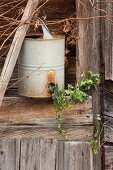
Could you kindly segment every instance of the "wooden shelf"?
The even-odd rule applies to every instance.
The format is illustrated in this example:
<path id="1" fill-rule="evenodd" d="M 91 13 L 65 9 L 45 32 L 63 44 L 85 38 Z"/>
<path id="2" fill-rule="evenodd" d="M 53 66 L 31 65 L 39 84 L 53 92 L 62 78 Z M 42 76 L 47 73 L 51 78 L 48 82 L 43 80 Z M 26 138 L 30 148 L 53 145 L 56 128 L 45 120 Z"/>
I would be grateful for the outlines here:
<path id="1" fill-rule="evenodd" d="M 36 136 L 40 137 L 53 139 L 64 140 L 63 138 L 56 129 L 55 113 L 53 105 L 51 100 L 45 100 L 33 99 L 21 97 L 6 97 L 4 99 L 2 107 L 0 109 L 0 117 L 1 137 L 9 136 L 12 137 L 25 137 Z M 80 103 L 71 105 L 63 111 L 63 116 L 64 118 L 62 127 L 67 131 L 69 137 L 68 140 L 83 140 L 87 141 L 91 139 L 93 134 L 93 125 L 92 104 L 92 100 L 90 96 L 84 103 Z"/>

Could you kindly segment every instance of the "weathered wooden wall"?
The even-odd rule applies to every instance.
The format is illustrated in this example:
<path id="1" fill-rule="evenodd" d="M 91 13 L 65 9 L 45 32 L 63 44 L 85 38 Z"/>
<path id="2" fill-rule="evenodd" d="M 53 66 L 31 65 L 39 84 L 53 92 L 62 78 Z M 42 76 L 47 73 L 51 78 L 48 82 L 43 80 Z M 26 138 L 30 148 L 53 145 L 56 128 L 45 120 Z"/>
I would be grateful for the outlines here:
<path id="1" fill-rule="evenodd" d="M 111 17 L 113 14 L 113 3 L 109 2 L 106 0 L 105 2 L 101 3 L 101 10 L 102 8 L 101 14 L 103 17 L 101 20 L 101 63 L 104 68 L 103 73 L 104 73 L 103 78 L 104 81 L 103 82 L 102 93 L 103 91 L 102 98 L 102 110 L 104 121 L 103 127 L 104 129 L 103 144 L 106 144 L 104 145 L 103 146 L 103 170 L 112 170 L 113 168 L 113 127 L 113 32 L 112 17 Z"/>
<path id="2" fill-rule="evenodd" d="M 95 170 L 95 166 L 93 160 L 93 155 L 90 142 L 93 137 L 93 121 L 92 102 L 92 98 L 90 97 L 83 103 L 75 104 L 64 110 L 63 115 L 64 118 L 62 126 L 67 131 L 68 135 L 68 139 L 66 141 L 64 138 L 56 129 L 55 116 L 55 112 L 51 101 L 40 101 L 35 100 L 15 97 L 15 98 L 9 97 L 4 100 L 2 107 L 0 109 L 0 127 L 1 131 L 0 136 L 0 170 L 9 170 L 9 166 L 11 170 Z"/>
<path id="3" fill-rule="evenodd" d="M 52 170 L 58 169 L 59 170 L 63 169 L 66 170 L 101 170 L 101 164 L 100 155 L 93 157 L 90 146 L 90 141 L 93 135 L 93 122 L 92 117 L 88 115 L 82 116 L 86 113 L 82 110 L 84 110 L 80 105 L 77 112 L 71 113 L 64 122 L 63 126 L 68 129 L 70 137 L 71 142 L 63 142 L 61 137 L 55 129 L 55 124 L 54 120 L 55 118 L 51 116 L 44 122 L 44 118 L 38 113 L 37 115 L 37 106 L 40 108 L 35 101 L 33 103 L 27 102 L 17 99 L 12 98 L 12 100 L 8 98 L 9 104 L 6 99 L 5 104 L 5 109 L 1 108 L 0 112 L 2 116 L 5 115 L 5 117 L 1 117 L 1 136 L 3 140 L 1 138 L 1 155 L 5 157 L 6 161 L 8 156 L 10 158 L 10 153 L 14 153 L 14 157 L 8 162 L 15 162 L 15 156 L 17 152 L 17 164 L 14 163 L 12 169 L 16 168 L 24 170 L 26 166 L 28 167 L 36 169 L 37 167 L 41 170 L 45 170 L 47 166 L 51 163 Z M 77 54 L 76 73 L 77 81 L 80 82 L 80 76 L 86 69 L 90 69 L 98 73 L 100 66 L 100 35 L 99 37 L 100 29 L 100 19 L 93 19 L 88 21 L 86 20 L 79 20 L 77 24 L 78 26 L 78 41 Z M 40 10 L 40 15 L 47 16 L 47 21 L 57 21 L 66 18 L 75 13 L 75 0 L 58 0 L 56 1 L 50 0 L 47 6 L 41 12 Z M 74 45 L 67 41 L 67 47 L 70 51 L 67 56 L 69 63 L 66 69 L 66 82 L 74 84 L 75 82 L 75 45 Z M 80 17 L 98 16 L 100 13 L 100 11 L 91 6 L 90 1 L 82 0 L 86 7 L 87 11 L 85 11 L 81 1 L 77 1 L 77 16 Z M 94 91 L 93 100 L 93 110 L 95 114 L 100 110 L 100 97 L 98 91 Z M 55 24 L 53 25 L 47 25 L 53 33 L 61 34 L 65 34 L 68 40 L 67 33 L 63 32 L 64 24 Z M 34 26 L 32 26 L 28 33 L 28 35 L 40 34 L 40 32 L 36 32 L 32 31 Z M 7 170 L 8 164 L 3 164 L 4 159 L 1 159 L 1 167 L 3 167 L 3 170 Z M 44 163 L 35 156 L 35 153 L 43 157 L 45 161 Z M 46 106 L 44 111 L 47 119 L 48 115 L 47 112 L 48 108 Z M 47 136 L 54 139 L 59 139 L 52 142 L 50 139 L 46 140 Z M 15 89 L 17 89 L 17 86 L 14 87 L 10 95 L 14 94 Z M 35 161 L 32 158 L 33 163 L 27 162 L 34 156 Z M 4 147 L 5 140 L 7 145 L 12 147 Z M 36 123 L 31 126 L 30 120 Z M 24 139 L 25 136 L 28 136 L 32 139 Z M 39 135 L 39 138 L 31 138 L 37 135 Z M 40 145 L 38 152 L 41 151 L 39 154 L 36 150 Z M 28 107 L 33 105 L 33 110 Z M 19 118 L 20 122 L 14 122 Z M 93 1 L 98 4 L 99 0 Z M 17 76 L 17 71 L 15 71 L 15 76 Z M 22 117 L 24 113 L 27 117 Z M 22 121 L 23 119 L 23 124 L 18 124 Z M 34 145 L 37 141 L 39 145 Z M 24 149 L 25 151 L 24 153 L 20 152 Z M 7 136 L 12 139 L 6 139 Z M 20 139 L 15 139 L 14 136 L 17 137 Z M 52 151 L 52 157 L 49 155 Z M 80 146 L 83 144 L 84 149 Z M 6 148 L 6 152 L 2 150 Z M 97 5 L 98 9 L 101 6 Z M 41 116 L 39 121 L 38 116 Z M 45 147 L 43 151 L 43 144 Z M 5 57 L 1 61 L 2 63 Z M 78 111 L 80 114 L 78 117 Z M 29 122 L 25 122 L 26 119 Z M 19 145 L 19 151 L 17 150 Z M 68 156 L 64 155 L 68 153 Z M 78 151 L 76 156 L 76 151 Z M 7 152 L 9 154 L 7 157 Z M 11 124 L 9 121 L 10 118 Z M 67 128 L 67 124 L 69 125 Z"/>
<path id="4" fill-rule="evenodd" d="M 93 170 L 92 158 L 91 149 L 89 144 L 87 141 L 86 143 L 80 142 L 70 141 L 72 142 L 65 141 L 61 141 L 45 139 L 36 138 L 32 138 L 24 139 L 26 138 L 19 139 L 11 138 L 13 139 L 9 139 L 5 138 L 7 139 L 0 139 L 0 166 L 1 170 L 12 170 Z"/>

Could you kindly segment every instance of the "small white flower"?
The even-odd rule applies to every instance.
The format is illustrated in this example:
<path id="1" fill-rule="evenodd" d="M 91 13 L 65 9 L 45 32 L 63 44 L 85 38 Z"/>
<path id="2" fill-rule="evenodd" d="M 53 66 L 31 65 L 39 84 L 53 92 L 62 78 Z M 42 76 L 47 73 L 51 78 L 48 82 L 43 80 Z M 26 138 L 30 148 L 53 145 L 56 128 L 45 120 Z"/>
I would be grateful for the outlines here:
<path id="1" fill-rule="evenodd" d="M 83 75 L 85 74 L 81 74 L 81 77 L 85 76 Z"/>

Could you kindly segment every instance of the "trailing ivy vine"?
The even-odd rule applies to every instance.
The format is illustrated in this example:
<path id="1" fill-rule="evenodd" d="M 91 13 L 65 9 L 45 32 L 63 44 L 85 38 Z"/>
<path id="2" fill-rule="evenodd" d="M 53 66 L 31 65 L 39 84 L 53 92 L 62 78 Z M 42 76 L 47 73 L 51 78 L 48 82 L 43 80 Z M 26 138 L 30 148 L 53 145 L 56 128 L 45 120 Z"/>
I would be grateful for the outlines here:
<path id="1" fill-rule="evenodd" d="M 94 155 L 97 155 L 98 153 L 98 144 L 100 137 L 100 131 L 101 117 L 99 113 L 95 115 L 94 125 L 95 129 L 95 131 L 93 139 L 91 141 L 92 150 Z"/>
<path id="2" fill-rule="evenodd" d="M 69 105 L 69 103 L 73 102 L 73 101 L 77 103 L 78 102 L 83 102 L 88 95 L 89 92 L 91 88 L 96 87 L 100 82 L 100 75 L 92 72 L 93 71 L 86 71 L 85 75 L 85 79 L 80 82 L 80 84 L 77 84 L 74 88 L 72 85 L 68 84 L 68 88 L 67 89 L 59 90 L 58 85 L 56 84 L 52 84 L 50 83 L 48 87 L 50 91 L 52 94 L 52 98 L 56 114 L 56 122 L 58 131 L 67 139 L 67 133 L 62 127 L 63 117 L 62 113 L 63 109 Z M 96 140 L 98 136 L 98 132 L 96 132 L 94 139 L 91 143 L 92 143 L 93 148 L 94 148 L 96 147 L 93 146 L 96 144 Z M 97 150 L 93 149 L 94 151 L 95 153 L 96 151 Z"/>
<path id="3" fill-rule="evenodd" d="M 57 84 L 49 84 L 49 90 L 50 90 L 52 94 L 52 98 L 56 114 L 56 122 L 58 131 L 65 137 L 66 140 L 67 138 L 67 134 L 65 130 L 63 129 L 61 125 L 62 125 L 63 117 L 62 112 L 65 107 L 68 106 L 69 101 L 68 100 L 66 97 L 66 93 L 65 90 L 62 90 L 60 91 Z"/>

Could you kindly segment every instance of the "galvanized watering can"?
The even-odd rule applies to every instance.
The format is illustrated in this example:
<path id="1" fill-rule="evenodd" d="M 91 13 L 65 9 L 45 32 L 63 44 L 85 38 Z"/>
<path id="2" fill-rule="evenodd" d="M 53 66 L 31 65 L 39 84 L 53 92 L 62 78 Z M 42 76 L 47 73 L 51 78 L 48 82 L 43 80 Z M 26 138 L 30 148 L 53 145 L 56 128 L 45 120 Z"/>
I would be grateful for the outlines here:
<path id="1" fill-rule="evenodd" d="M 65 41 L 64 37 L 57 36 L 53 37 L 51 35 L 48 29 L 42 20 L 39 17 L 38 21 L 42 24 L 43 34 L 43 38 L 25 38 L 24 42 L 21 49 L 18 61 L 18 76 L 20 80 L 18 86 L 18 93 L 23 96 L 35 98 L 47 98 L 51 96 L 50 91 L 49 93 L 48 87 L 49 83 L 57 83 L 60 90 L 64 88 L 64 57 L 65 45 Z"/>

